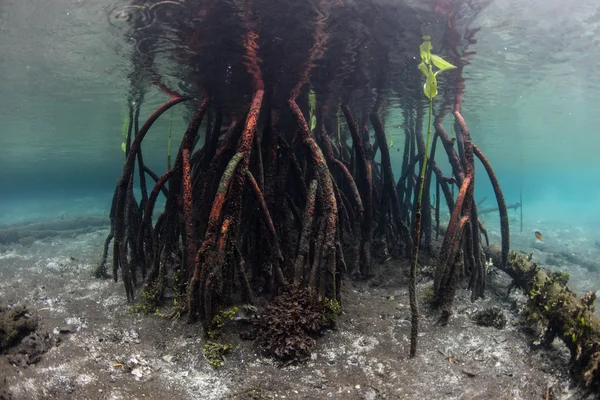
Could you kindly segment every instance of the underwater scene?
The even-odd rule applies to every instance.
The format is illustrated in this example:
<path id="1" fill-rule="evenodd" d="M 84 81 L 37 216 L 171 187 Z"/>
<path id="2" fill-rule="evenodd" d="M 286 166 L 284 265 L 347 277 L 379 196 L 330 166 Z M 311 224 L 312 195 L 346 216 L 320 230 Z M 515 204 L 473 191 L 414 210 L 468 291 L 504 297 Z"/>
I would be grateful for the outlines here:
<path id="1" fill-rule="evenodd" d="M 59 399 L 191 399 L 214 400 L 319 399 L 600 399 L 600 316 L 596 310 L 600 276 L 600 2 L 594 0 L 0 0 L 0 400 Z"/>

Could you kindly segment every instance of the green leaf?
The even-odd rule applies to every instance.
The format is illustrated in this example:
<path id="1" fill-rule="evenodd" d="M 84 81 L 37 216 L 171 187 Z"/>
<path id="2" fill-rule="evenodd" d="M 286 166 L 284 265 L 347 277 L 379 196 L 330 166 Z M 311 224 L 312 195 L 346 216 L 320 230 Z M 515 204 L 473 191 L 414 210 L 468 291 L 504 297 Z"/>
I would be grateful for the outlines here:
<path id="1" fill-rule="evenodd" d="M 315 110 L 316 106 L 316 97 L 315 92 L 311 89 L 310 88 L 309 95 L 309 109 L 311 112 L 311 113 Z"/>
<path id="2" fill-rule="evenodd" d="M 430 57 L 432 48 L 431 43 L 429 40 L 425 40 L 420 46 L 420 54 L 422 61 L 426 63 L 426 64 L 430 64 L 431 62 Z"/>
<path id="3" fill-rule="evenodd" d="M 126 143 L 124 142 L 122 142 L 121 147 L 122 152 L 126 152 Z"/>
<path id="4" fill-rule="evenodd" d="M 431 99 L 437 95 L 437 81 L 435 75 L 432 71 L 429 71 L 426 82 L 424 86 L 424 92 L 426 97 L 430 99 Z"/>
<path id="5" fill-rule="evenodd" d="M 313 131 L 315 129 L 317 122 L 316 117 L 315 115 L 311 115 L 310 118 L 310 131 Z"/>
<path id="6" fill-rule="evenodd" d="M 425 63 L 423 62 L 421 62 L 418 66 L 419 70 L 427 77 L 429 70 Z"/>
<path id="7" fill-rule="evenodd" d="M 122 124 L 122 129 L 121 129 L 123 137 L 126 139 L 128 135 L 129 122 L 129 118 L 127 114 L 123 119 Z"/>
<path id="8" fill-rule="evenodd" d="M 444 60 L 442 57 L 432 54 L 430 54 L 431 60 L 435 66 L 440 70 L 435 73 L 451 69 L 455 69 L 457 67 L 453 65 Z"/>

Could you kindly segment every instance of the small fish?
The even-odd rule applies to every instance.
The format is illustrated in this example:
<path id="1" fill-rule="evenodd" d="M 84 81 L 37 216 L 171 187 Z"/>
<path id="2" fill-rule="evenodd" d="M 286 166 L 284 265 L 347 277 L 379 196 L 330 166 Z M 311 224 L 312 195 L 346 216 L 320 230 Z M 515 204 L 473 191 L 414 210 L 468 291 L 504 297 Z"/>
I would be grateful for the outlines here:
<path id="1" fill-rule="evenodd" d="M 535 231 L 535 237 L 539 240 L 543 240 L 543 236 L 539 231 Z"/>
<path id="2" fill-rule="evenodd" d="M 49 311 L 50 309 L 49 307 L 46 307 L 38 309 L 38 312 L 43 311 Z"/>
<path id="3" fill-rule="evenodd" d="M 393 148 L 394 146 L 394 142 L 393 137 L 390 137 L 388 141 L 388 148 Z"/>
<path id="4" fill-rule="evenodd" d="M 493 263 L 492 258 L 489 258 L 489 261 L 486 261 L 485 266 L 485 270 L 487 274 L 491 273 L 494 269 L 494 267 Z"/>
<path id="5" fill-rule="evenodd" d="M 121 363 L 120 363 L 116 363 L 111 366 L 113 367 L 122 367 L 126 365 Z"/>
<path id="6" fill-rule="evenodd" d="M 256 318 L 257 311 L 256 307 L 250 304 L 245 304 L 241 306 L 240 306 L 233 319 L 236 321 L 249 321 Z"/>

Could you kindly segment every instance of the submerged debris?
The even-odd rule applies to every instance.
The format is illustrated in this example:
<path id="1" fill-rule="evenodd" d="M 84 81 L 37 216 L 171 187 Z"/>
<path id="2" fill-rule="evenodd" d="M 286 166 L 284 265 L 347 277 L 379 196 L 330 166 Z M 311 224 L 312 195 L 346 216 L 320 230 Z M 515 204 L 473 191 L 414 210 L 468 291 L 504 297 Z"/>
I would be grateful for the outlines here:
<path id="1" fill-rule="evenodd" d="M 43 354 L 47 352 L 52 346 L 54 342 L 53 338 L 48 334 L 42 334 L 35 332 L 25 337 L 18 346 L 15 353 L 7 356 L 9 362 L 14 365 L 24 368 L 30 365 L 38 363 L 41 359 Z"/>
<path id="2" fill-rule="evenodd" d="M 224 344 L 219 342 L 219 339 L 222 334 L 222 329 L 226 323 L 234 319 L 234 317 L 238 312 L 238 307 L 233 307 L 226 310 L 222 310 L 214 317 L 210 326 L 206 333 L 208 340 L 204 345 L 204 355 L 214 368 L 220 368 L 225 360 L 224 356 L 234 347 L 230 344 Z"/>
<path id="3" fill-rule="evenodd" d="M 265 308 L 262 317 L 255 322 L 259 328 L 257 340 L 264 349 L 266 355 L 277 358 L 282 361 L 302 361 L 310 357 L 311 350 L 315 343 L 314 337 L 322 333 L 326 328 L 331 327 L 336 316 L 340 314 L 341 310 L 339 303 L 327 300 L 320 303 L 313 301 L 308 291 L 301 290 L 287 292 L 271 301 Z"/>
<path id="4" fill-rule="evenodd" d="M 37 321 L 27 308 L 20 305 L 18 305 L 11 308 L 4 306 L 0 306 L 0 353 L 6 350 L 10 347 L 19 343 L 23 337 L 25 337 L 36 329 L 38 324 Z"/>
<path id="5" fill-rule="evenodd" d="M 503 329 L 506 325 L 507 320 L 502 310 L 496 307 L 491 307 L 478 312 L 471 317 L 475 321 L 477 325 L 490 327 L 494 327 L 498 329 Z"/>
<path id="6" fill-rule="evenodd" d="M 212 340 L 204 344 L 204 353 L 209 362 L 217 369 L 221 367 L 224 361 L 224 357 L 232 348 L 232 344 L 222 344 L 216 341 Z"/>
<path id="7" fill-rule="evenodd" d="M 8 392 L 7 388 L 6 377 L 3 377 L 5 378 L 1 381 L 0 382 L 0 399 L 5 400 L 11 400 L 13 399 L 12 395 Z"/>
<path id="8" fill-rule="evenodd" d="M 600 389 L 600 322 L 595 313 L 594 303 L 596 296 L 593 291 L 580 298 L 567 287 L 569 277 L 568 273 L 557 271 L 548 271 L 531 261 L 531 256 L 526 257 L 510 252 L 510 261 L 503 269 L 528 296 L 525 315 L 530 323 L 538 326 L 540 333 L 534 344 L 550 345 L 556 337 L 561 339 L 571 354 L 571 370 L 575 379 L 584 384 L 586 388 L 597 393 Z M 499 255 L 488 248 L 489 256 L 496 259 Z"/>

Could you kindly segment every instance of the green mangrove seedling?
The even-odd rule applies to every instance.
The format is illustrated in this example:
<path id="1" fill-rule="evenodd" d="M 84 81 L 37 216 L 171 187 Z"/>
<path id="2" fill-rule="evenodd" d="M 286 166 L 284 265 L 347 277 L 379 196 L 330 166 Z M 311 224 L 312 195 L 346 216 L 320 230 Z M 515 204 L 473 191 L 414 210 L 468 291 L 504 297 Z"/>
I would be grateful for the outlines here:
<path id="1" fill-rule="evenodd" d="M 424 94 L 429 100 L 429 112 L 427 133 L 425 151 L 423 155 L 423 161 L 419 179 L 419 190 L 417 201 L 414 230 L 413 246 L 411 262 L 409 292 L 411 311 L 411 340 L 410 357 L 416 356 L 418 328 L 418 307 L 416 297 L 416 268 L 420 238 L 421 219 L 422 197 L 424 187 L 425 179 L 431 135 L 431 130 L 433 106 L 433 99 L 437 94 L 437 74 L 443 71 L 456 68 L 455 66 L 445 61 L 441 57 L 431 53 L 432 48 L 430 36 L 425 35 L 423 38 L 424 42 L 420 45 L 420 50 L 421 62 L 418 67 L 421 72 L 426 76 L 426 81 L 424 85 Z M 434 73 L 434 65 L 438 69 Z"/>

